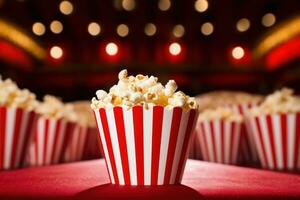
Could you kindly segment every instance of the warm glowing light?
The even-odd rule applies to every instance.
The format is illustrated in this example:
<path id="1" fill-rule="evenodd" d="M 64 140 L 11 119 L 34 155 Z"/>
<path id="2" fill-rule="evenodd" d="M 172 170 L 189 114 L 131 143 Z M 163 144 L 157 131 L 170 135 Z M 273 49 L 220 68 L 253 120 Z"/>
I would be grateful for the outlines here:
<path id="1" fill-rule="evenodd" d="M 120 24 L 119 26 L 118 24 L 117 30 L 117 34 L 121 37 L 125 37 L 129 34 L 129 30 L 128 26 L 124 24 Z"/>
<path id="2" fill-rule="evenodd" d="M 136 5 L 136 4 L 135 0 L 123 0 L 122 3 L 122 8 L 127 11 L 131 11 L 135 9 Z"/>
<path id="3" fill-rule="evenodd" d="M 250 27 L 250 22 L 247 18 L 243 18 L 239 20 L 238 21 L 236 25 L 236 27 L 239 32 L 243 32 L 247 31 Z"/>
<path id="4" fill-rule="evenodd" d="M 180 54 L 181 50 L 181 48 L 180 44 L 179 44 L 175 42 L 171 44 L 170 43 L 169 50 L 170 54 L 171 54 L 175 56 L 179 54 Z"/>
<path id="5" fill-rule="evenodd" d="M 101 31 L 101 28 L 99 24 L 95 22 L 91 22 L 88 26 L 88 31 L 90 35 L 95 36 L 99 35 Z"/>
<path id="6" fill-rule="evenodd" d="M 204 12 L 208 9 L 209 5 L 207 0 L 197 0 L 194 5 L 196 11 L 200 12 Z"/>
<path id="7" fill-rule="evenodd" d="M 53 46 L 50 50 L 50 54 L 52 58 L 57 59 L 61 58 L 63 54 L 63 50 L 59 47 L 57 46 Z"/>
<path id="8" fill-rule="evenodd" d="M 171 5 L 171 1 L 169 0 L 159 0 L 158 4 L 158 8 L 162 11 L 166 11 L 170 9 Z"/>
<path id="9" fill-rule="evenodd" d="M 185 32 L 185 29 L 183 25 L 177 24 L 179 25 L 174 26 L 173 30 L 173 34 L 175 38 L 176 37 L 179 38 L 183 36 Z"/>
<path id="10" fill-rule="evenodd" d="M 265 14 L 262 18 L 262 22 L 263 26 L 268 27 L 269 27 L 275 24 L 276 20 L 276 19 L 275 15 L 271 13 L 269 13 Z"/>
<path id="11" fill-rule="evenodd" d="M 62 11 L 60 12 L 66 15 L 70 15 L 73 11 L 73 4 L 71 2 L 67 1 L 62 1 L 59 6 L 59 10 Z"/>
<path id="12" fill-rule="evenodd" d="M 58 34 L 62 32 L 63 30 L 63 26 L 61 22 L 56 20 L 55 20 L 53 21 L 52 21 L 50 25 L 50 29 L 53 33 Z"/>
<path id="13" fill-rule="evenodd" d="M 238 46 L 234 48 L 233 47 L 232 54 L 233 58 L 238 59 L 239 59 L 243 58 L 245 53 L 243 48 L 239 46 Z"/>
<path id="14" fill-rule="evenodd" d="M 154 25 L 156 24 L 151 23 L 147 23 L 145 26 L 144 31 L 147 36 L 151 36 L 155 35 L 155 34 L 157 30 L 156 26 Z"/>
<path id="15" fill-rule="evenodd" d="M 107 54 L 111 56 L 113 56 L 117 54 L 118 52 L 118 46 L 114 43 L 112 42 L 107 44 L 105 49 Z"/>
<path id="16" fill-rule="evenodd" d="M 208 22 L 207 22 L 203 24 L 202 23 L 201 30 L 202 34 L 205 35 L 209 35 L 213 33 L 214 29 L 214 27 L 212 23 Z"/>
<path id="17" fill-rule="evenodd" d="M 43 26 L 45 25 L 39 22 L 37 22 L 33 24 L 32 29 L 33 33 L 40 36 L 44 34 L 46 30 L 45 26 Z"/>

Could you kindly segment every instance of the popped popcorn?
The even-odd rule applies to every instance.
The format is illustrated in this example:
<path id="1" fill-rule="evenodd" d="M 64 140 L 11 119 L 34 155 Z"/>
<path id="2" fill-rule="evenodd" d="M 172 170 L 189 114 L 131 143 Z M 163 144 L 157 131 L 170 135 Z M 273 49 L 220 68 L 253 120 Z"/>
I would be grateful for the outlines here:
<path id="1" fill-rule="evenodd" d="M 139 74 L 135 76 L 129 76 L 126 69 L 120 72 L 118 76 L 119 80 L 117 84 L 111 87 L 108 93 L 103 90 L 98 90 L 96 93 L 97 99 L 95 96 L 92 100 L 91 107 L 93 109 L 106 108 L 116 106 L 124 106 L 128 109 L 135 105 L 143 105 L 147 109 L 153 106 L 158 105 L 163 106 L 169 108 L 178 107 L 182 107 L 184 110 L 195 109 L 197 108 L 197 104 L 195 98 L 189 96 L 180 91 L 176 92 L 177 88 L 177 83 L 173 80 L 171 80 L 164 86 L 159 82 L 157 77 L 151 76 L 146 76 Z"/>
<path id="2" fill-rule="evenodd" d="M 76 101 L 78 102 L 73 102 L 72 104 L 77 115 L 77 120 L 78 124 L 79 124 L 84 127 L 96 127 L 96 126 L 93 113 L 90 107 L 90 102 L 88 101 Z"/>
<path id="3" fill-rule="evenodd" d="M 209 108 L 205 110 L 199 114 L 198 119 L 199 121 L 214 120 L 225 120 L 239 122 L 243 121 L 243 116 L 235 112 L 231 109 L 226 107 L 218 107 L 216 108 Z"/>
<path id="4" fill-rule="evenodd" d="M 76 113 L 75 113 L 73 105 L 69 103 L 64 104 L 62 101 L 55 97 L 50 95 L 45 95 L 43 99 L 43 100 L 36 109 L 36 112 L 40 114 L 45 117 L 49 118 L 58 119 L 64 119 L 68 121 L 74 122 L 78 120 L 77 117 Z"/>
<path id="5" fill-rule="evenodd" d="M 2 80 L 1 76 L 0 79 L 0 105 L 3 106 L 18 108 L 21 108 L 26 110 L 31 111 L 35 109 L 38 103 L 36 99 L 36 96 L 28 90 L 26 89 L 20 89 L 15 82 L 14 82 L 10 79 Z"/>
<path id="6" fill-rule="evenodd" d="M 250 114 L 256 116 L 263 114 L 272 114 L 289 113 L 293 113 L 300 112 L 300 98 L 294 95 L 293 94 L 293 90 L 288 88 L 283 88 L 282 90 L 276 91 L 272 94 L 267 96 L 260 106 L 252 108 L 250 111 Z"/>

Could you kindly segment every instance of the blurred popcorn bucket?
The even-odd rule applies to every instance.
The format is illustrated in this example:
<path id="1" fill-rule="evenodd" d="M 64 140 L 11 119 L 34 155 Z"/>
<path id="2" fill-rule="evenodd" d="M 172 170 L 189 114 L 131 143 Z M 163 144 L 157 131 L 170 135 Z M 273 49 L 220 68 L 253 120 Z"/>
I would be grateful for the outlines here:
<path id="1" fill-rule="evenodd" d="M 28 158 L 31 166 L 40 166 L 45 165 L 56 164 L 61 162 L 66 148 L 67 143 L 75 127 L 75 123 L 69 122 L 65 120 L 61 119 L 51 119 L 43 117 L 40 117 L 37 122 L 34 135 L 33 145 L 31 146 L 29 158 Z"/>
<path id="2" fill-rule="evenodd" d="M 31 112 L 18 108 L 10 108 L 2 106 L 0 109 L 0 170 L 16 169 L 22 167 L 25 161 L 25 159 L 33 134 L 33 128 L 36 122 L 37 114 L 31 111 Z"/>
<path id="3" fill-rule="evenodd" d="M 237 164 L 240 150 L 241 140 L 242 142 L 241 131 L 241 127 L 242 123 L 240 122 L 229 121 L 221 120 L 207 120 L 205 121 L 198 121 L 196 128 L 200 143 L 201 150 L 203 157 L 204 161 L 216 162 L 226 164 Z"/>
<path id="4" fill-rule="evenodd" d="M 102 153 L 100 149 L 100 136 L 96 127 L 88 127 L 86 142 L 86 145 L 84 149 L 83 156 L 83 160 L 96 159 L 96 158 L 105 157 L 100 153 Z"/>
<path id="5" fill-rule="evenodd" d="M 300 112 L 295 114 L 274 114 L 258 116 L 248 116 L 247 121 L 246 121 L 250 128 L 251 134 L 253 134 L 259 157 L 263 168 L 275 170 L 283 170 L 292 171 L 300 169 Z"/>
<path id="6" fill-rule="evenodd" d="M 202 158 L 202 154 L 200 144 L 199 134 L 197 134 L 197 130 L 195 129 L 193 134 L 193 138 L 190 146 L 189 157 L 191 159 L 196 159 L 201 160 Z"/>
<path id="7" fill-rule="evenodd" d="M 95 113 L 101 141 L 110 178 L 112 184 L 123 185 L 162 185 L 179 184 L 181 181 L 188 153 L 189 144 L 192 137 L 193 130 L 196 114 L 196 110 L 183 111 L 183 109 L 178 107 L 168 109 L 161 106 L 154 106 L 146 110 L 141 106 L 135 106 L 129 109 L 123 108 L 118 106 L 111 109 L 106 109 L 102 108 L 94 111 Z"/>
<path id="8" fill-rule="evenodd" d="M 82 160 L 84 151 L 85 147 L 86 148 L 88 129 L 88 127 L 84 126 L 76 125 L 74 129 L 73 133 L 71 133 L 68 142 L 67 140 L 67 145 L 64 157 L 64 161 L 66 162 L 70 162 Z"/>

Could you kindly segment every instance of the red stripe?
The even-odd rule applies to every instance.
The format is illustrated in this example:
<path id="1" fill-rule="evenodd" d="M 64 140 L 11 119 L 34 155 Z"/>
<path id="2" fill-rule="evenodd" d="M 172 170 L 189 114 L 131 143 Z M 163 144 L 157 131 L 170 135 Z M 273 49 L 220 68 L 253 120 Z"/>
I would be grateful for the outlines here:
<path id="1" fill-rule="evenodd" d="M 153 115 L 152 140 L 152 152 L 151 171 L 151 184 L 153 185 L 157 185 L 158 174 L 159 160 L 160 151 L 161 139 L 162 130 L 163 116 L 163 107 L 161 106 L 154 106 L 153 109 Z"/>
<path id="2" fill-rule="evenodd" d="M 215 134 L 216 134 L 214 129 L 213 122 L 214 121 L 210 121 L 209 124 L 210 129 L 210 133 L 209 133 L 211 136 L 212 145 L 213 149 L 213 161 L 216 162 L 217 162 L 217 151 L 215 141 Z"/>
<path id="3" fill-rule="evenodd" d="M 300 114 L 296 114 L 295 125 L 296 123 L 295 134 L 295 144 L 294 148 L 295 146 L 294 153 L 295 151 L 294 158 L 294 170 L 297 170 L 299 166 L 297 166 L 299 161 L 298 160 L 300 151 L 299 153 L 300 134 Z"/>
<path id="4" fill-rule="evenodd" d="M 282 142 L 283 159 L 283 169 L 287 169 L 287 156 L 288 158 L 287 151 L 287 115 L 285 114 L 281 114 L 280 117 L 281 126 Z"/>
<path id="5" fill-rule="evenodd" d="M 0 107 L 0 169 L 3 169 L 4 156 L 5 144 L 5 140 L 6 124 L 6 111 L 7 111 L 5 107 Z"/>
<path id="6" fill-rule="evenodd" d="M 35 158 L 35 164 L 34 162 L 35 166 L 37 166 L 39 157 L 38 154 L 39 156 L 38 152 L 39 154 L 38 145 L 38 136 L 37 125 L 34 129 L 34 142 L 35 156 L 36 160 Z M 38 121 L 40 121 L 39 119 Z"/>
<path id="7" fill-rule="evenodd" d="M 210 161 L 209 154 L 209 150 L 208 148 L 206 135 L 207 133 L 205 132 L 204 123 L 206 122 L 200 122 L 200 126 L 201 130 L 200 134 L 202 135 L 204 147 L 203 149 L 204 151 L 203 150 L 204 159 L 207 159 L 205 160 Z"/>
<path id="8" fill-rule="evenodd" d="M 167 158 L 166 162 L 165 175 L 164 180 L 164 184 L 168 184 L 169 183 L 172 169 L 173 162 L 175 155 L 175 151 L 179 129 L 181 118 L 182 113 L 182 109 L 180 108 L 174 108 L 173 111 L 172 121 L 171 128 L 169 143 L 168 150 Z M 195 136 L 194 138 L 196 139 Z M 196 151 L 195 154 L 196 156 Z"/>
<path id="9" fill-rule="evenodd" d="M 234 122 L 230 122 L 230 152 L 229 150 L 230 154 L 229 163 L 233 164 L 234 162 L 234 153 L 233 149 L 234 143 L 235 134 L 234 132 L 236 128 L 236 124 Z"/>
<path id="10" fill-rule="evenodd" d="M 45 134 L 44 139 L 45 137 L 44 144 L 44 151 L 43 154 L 44 152 L 43 161 L 44 165 L 46 162 L 47 153 L 48 139 L 49 123 L 49 119 L 46 119 L 45 122 Z"/>
<path id="11" fill-rule="evenodd" d="M 128 155 L 126 141 L 126 135 L 125 131 L 123 114 L 122 107 L 116 107 L 114 108 L 113 108 L 116 126 L 117 133 L 119 144 L 119 149 L 121 158 L 122 166 L 124 181 L 126 185 L 130 184 L 130 175 L 129 168 Z"/>
<path id="12" fill-rule="evenodd" d="M 116 165 L 114 157 L 113 152 L 112 144 L 110 136 L 110 131 L 108 125 L 107 119 L 106 112 L 104 108 L 100 108 L 99 110 L 101 121 L 103 128 L 105 138 L 107 147 L 110 160 L 112 170 L 114 178 L 116 184 L 119 184 L 119 180 L 116 168 Z"/>
<path id="13" fill-rule="evenodd" d="M 13 138 L 12 149 L 10 163 L 11 168 L 14 168 L 16 163 L 16 155 L 18 146 L 18 142 L 20 138 L 20 128 L 23 114 L 23 110 L 17 108 L 15 114 L 15 121 L 13 133 Z"/>
<path id="14" fill-rule="evenodd" d="M 106 161 L 109 158 L 106 158 L 104 151 L 102 147 L 104 146 L 102 145 L 100 145 L 104 142 L 101 140 L 100 133 L 102 130 L 99 129 L 98 123 L 99 123 L 103 124 L 102 123 L 100 120 L 99 122 L 97 121 L 96 112 L 99 112 L 100 114 L 100 110 L 94 110 L 94 117 L 96 121 L 96 124 L 98 132 L 97 134 L 98 148 L 99 148 L 102 155 L 102 158 L 103 156 Z M 110 182 L 112 182 L 112 178 L 110 172 L 109 174 L 109 169 L 107 163 L 108 162 L 105 162 L 107 171 L 109 175 Z M 90 130 L 92 130 L 91 128 Z"/>
<path id="15" fill-rule="evenodd" d="M 137 177 L 137 181 L 138 185 L 143 185 L 144 183 L 144 145 L 143 136 L 143 107 L 141 106 L 134 106 L 133 109 L 134 135 L 135 141 L 136 161 Z"/>
<path id="16" fill-rule="evenodd" d="M 225 139 L 224 128 L 225 121 L 223 120 L 221 120 L 220 127 L 221 125 L 220 130 L 220 135 L 221 139 L 220 137 L 221 143 L 221 163 L 224 163 L 225 161 L 225 141 L 224 137 Z"/>
<path id="17" fill-rule="evenodd" d="M 178 169 L 175 181 L 175 183 L 179 183 L 181 178 L 181 175 L 183 171 L 185 166 L 184 167 L 186 160 L 186 155 L 185 157 L 187 150 L 189 141 L 191 133 L 192 133 L 193 126 L 196 114 L 196 111 L 194 110 L 190 110 L 190 115 L 188 120 L 187 127 L 185 133 L 184 141 L 183 143 L 182 150 L 179 163 L 178 165 Z"/>
<path id="18" fill-rule="evenodd" d="M 263 141 L 261 129 L 259 119 L 258 117 L 255 117 L 255 121 L 257 129 L 259 139 L 258 143 L 259 142 L 261 146 L 262 154 L 261 159 L 262 157 L 262 162 L 264 162 L 267 168 L 268 166 L 269 168 L 266 155 L 265 148 Z"/>
<path id="19" fill-rule="evenodd" d="M 25 130 L 25 135 L 21 151 L 20 160 L 21 165 L 23 165 L 24 162 L 31 143 L 33 139 L 35 129 L 37 121 L 37 115 L 33 112 L 29 112 L 28 115 L 28 119 Z"/>
<path id="20" fill-rule="evenodd" d="M 61 128 L 61 124 L 62 122 L 61 120 L 57 120 L 57 121 L 55 125 L 55 133 L 54 131 L 55 136 L 54 134 L 53 146 L 51 154 L 51 163 L 53 163 L 55 159 L 55 155 L 57 154 L 58 148 L 58 144 L 59 132 Z"/>
<path id="21" fill-rule="evenodd" d="M 274 169 L 277 169 L 278 164 L 276 158 L 275 144 L 274 137 L 274 133 L 272 121 L 272 117 L 269 115 L 267 116 L 266 117 L 268 131 L 268 135 L 270 140 L 272 155 L 272 157 L 274 165 Z"/>
<path id="22" fill-rule="evenodd" d="M 64 160 L 64 156 L 68 146 L 68 143 L 71 141 L 72 137 L 76 124 L 72 122 L 66 122 L 66 125 L 65 132 L 61 133 L 64 135 L 63 138 L 62 147 L 60 153 L 60 157 L 59 162 L 62 162 Z M 63 123 L 61 119 L 59 122 L 59 123 Z"/>

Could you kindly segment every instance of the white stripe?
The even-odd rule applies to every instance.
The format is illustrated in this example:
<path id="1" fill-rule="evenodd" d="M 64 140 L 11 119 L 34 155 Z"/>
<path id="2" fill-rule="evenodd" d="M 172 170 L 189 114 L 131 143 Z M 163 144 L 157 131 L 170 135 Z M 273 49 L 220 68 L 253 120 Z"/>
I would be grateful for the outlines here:
<path id="1" fill-rule="evenodd" d="M 151 183 L 151 169 L 152 151 L 152 134 L 153 116 L 153 108 L 149 109 L 144 109 L 143 112 L 143 127 L 144 139 L 143 137 L 144 145 L 144 184 L 146 185 L 150 185 Z"/>
<path id="2" fill-rule="evenodd" d="M 182 112 L 179 129 L 176 145 L 174 157 L 171 174 L 170 179 L 170 184 L 174 184 L 175 182 L 178 166 L 181 156 L 182 152 L 182 148 L 184 140 L 187 127 L 190 112 Z"/>
<path id="3" fill-rule="evenodd" d="M 215 160 L 220 163 L 221 163 L 222 159 L 221 160 L 222 156 L 221 158 L 222 151 L 221 146 L 221 121 L 219 120 L 214 120 L 213 123 L 214 130 L 215 142 L 217 159 Z"/>
<path id="4" fill-rule="evenodd" d="M 287 165 L 288 169 L 293 169 L 294 165 L 295 145 L 295 131 L 296 119 L 296 115 L 294 114 L 288 114 L 287 117 L 287 149 L 288 147 L 287 152 L 288 160 Z"/>
<path id="5" fill-rule="evenodd" d="M 224 126 L 224 145 L 223 149 L 225 153 L 224 152 L 225 158 L 225 164 L 229 164 L 230 162 L 230 155 L 231 151 L 230 153 L 231 141 L 231 123 L 227 121 L 225 121 Z"/>
<path id="6" fill-rule="evenodd" d="M 95 113 L 96 119 L 99 130 L 98 130 L 101 140 L 102 146 L 103 152 L 104 150 L 105 158 L 107 163 L 108 169 L 111 179 L 112 184 L 113 184 L 115 183 L 115 179 L 113 174 L 112 169 L 111 163 L 108 151 L 104 134 L 104 132 L 100 116 L 100 111 L 96 110 L 94 111 Z"/>
<path id="7" fill-rule="evenodd" d="M 16 122 L 15 123 L 16 110 L 15 108 L 11 108 L 9 109 L 5 109 L 7 110 L 6 117 L 6 123 L 5 138 L 4 163 L 3 162 L 4 169 L 9 169 L 10 167 L 10 162 L 12 155 L 13 142 L 14 134 L 14 130 Z"/>
<path id="8" fill-rule="evenodd" d="M 205 133 L 208 149 L 209 161 L 211 161 L 215 162 L 214 156 L 213 152 L 214 154 L 215 148 L 214 150 L 211 136 L 211 131 L 209 121 L 203 121 Z"/>
<path id="9" fill-rule="evenodd" d="M 20 163 L 21 156 L 24 144 L 24 139 L 26 134 L 26 129 L 29 124 L 28 125 L 29 116 L 29 112 L 25 111 L 22 112 L 22 113 L 20 129 L 19 139 L 18 141 L 16 155 L 15 161 L 15 166 L 16 168 L 22 164 L 23 163 Z M 28 141 L 28 146 L 30 145 L 32 140 L 31 141 L 32 137 L 33 134 L 30 134 L 30 138 L 31 137 Z M 34 127 L 30 127 L 32 128 L 29 131 L 33 132 L 32 131 Z M 25 150 L 26 152 L 26 149 Z"/>
<path id="10" fill-rule="evenodd" d="M 46 120 L 44 118 L 40 118 L 38 121 L 38 125 L 36 135 L 37 133 L 37 144 L 38 160 L 37 165 L 39 166 L 43 165 L 44 144 L 45 140 L 45 124 Z"/>
<path id="11" fill-rule="evenodd" d="M 137 175 L 136 162 L 135 143 L 134 131 L 133 122 L 133 114 L 132 109 L 127 110 L 126 108 L 122 108 L 123 110 L 123 114 L 125 130 L 126 143 L 127 147 L 128 160 L 130 176 L 130 184 L 133 185 L 137 185 Z"/>
<path id="12" fill-rule="evenodd" d="M 57 146 L 54 146 L 55 152 L 54 152 L 55 154 L 53 162 L 55 164 L 59 162 L 60 156 L 61 156 L 63 152 L 62 151 L 62 147 L 64 140 L 64 139 L 66 136 L 66 130 L 67 122 L 63 120 L 61 120 L 59 129 L 57 135 L 58 133 L 57 140 L 57 144 L 54 144 Z M 55 121 L 56 125 L 56 129 L 58 128 L 57 125 L 58 121 L 56 119 Z"/>
<path id="13" fill-rule="evenodd" d="M 272 123 L 274 136 L 274 144 L 276 148 L 275 149 L 277 161 L 277 168 L 279 169 L 283 169 L 283 153 L 282 142 L 281 127 L 281 123 L 280 116 L 278 115 L 273 115 L 271 119 L 272 119 Z"/>
<path id="14" fill-rule="evenodd" d="M 235 123 L 234 133 L 233 138 L 234 138 L 233 145 L 233 163 L 236 164 L 238 160 L 238 154 L 239 148 L 238 148 L 240 144 L 241 130 L 241 124 L 239 123 Z"/>
<path id="15" fill-rule="evenodd" d="M 114 113 L 113 109 L 106 109 L 107 119 L 108 124 L 109 128 L 109 131 L 111 139 L 113 150 L 115 160 L 119 182 L 120 185 L 124 185 L 124 178 L 122 166 L 122 162 L 120 153 L 120 149 L 119 144 L 116 124 L 115 121 Z"/>
<path id="16" fill-rule="evenodd" d="M 158 185 L 162 185 L 164 181 L 165 172 L 167 156 L 168 152 L 169 142 L 170 139 L 171 129 L 173 114 L 174 109 L 171 110 L 165 109 L 164 108 L 163 119 L 161 138 L 160 151 L 159 161 L 158 178 Z"/>
<path id="17" fill-rule="evenodd" d="M 265 149 L 267 157 L 268 162 L 270 169 L 274 169 L 274 161 L 272 156 L 272 152 L 269 134 L 268 134 L 269 132 L 266 121 L 266 117 L 259 117 L 259 122 L 261 129 L 262 132 L 263 142 Z"/>
<path id="18" fill-rule="evenodd" d="M 53 142 L 54 144 L 55 128 L 56 122 L 55 124 L 54 120 L 50 120 L 49 123 L 48 132 L 48 136 L 46 154 L 46 160 L 45 164 L 47 165 L 51 164 L 51 158 L 52 152 L 54 148 L 55 143 L 54 145 Z"/>

